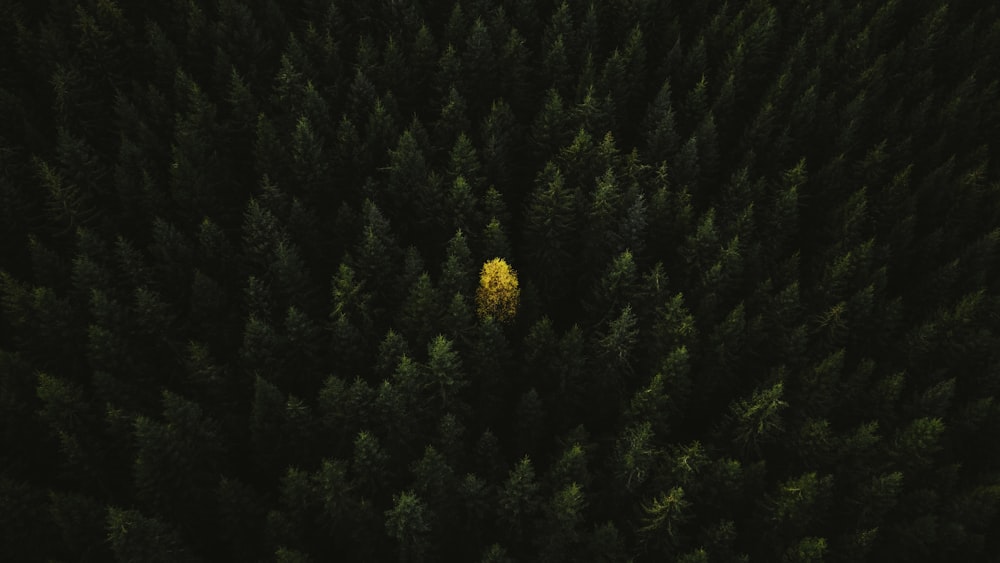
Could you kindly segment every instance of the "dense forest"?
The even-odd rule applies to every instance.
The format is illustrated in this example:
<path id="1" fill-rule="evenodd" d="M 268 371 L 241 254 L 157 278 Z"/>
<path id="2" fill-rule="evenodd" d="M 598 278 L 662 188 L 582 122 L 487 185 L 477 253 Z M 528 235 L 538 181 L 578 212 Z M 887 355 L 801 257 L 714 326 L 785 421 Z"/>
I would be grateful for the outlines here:
<path id="1" fill-rule="evenodd" d="M 448 2 L 337 0 L 0 0 L 0 559 L 13 562 L 284 561 L 646 562 L 998 561 L 1000 538 L 1000 3 L 971 1 L 463 0 Z"/>

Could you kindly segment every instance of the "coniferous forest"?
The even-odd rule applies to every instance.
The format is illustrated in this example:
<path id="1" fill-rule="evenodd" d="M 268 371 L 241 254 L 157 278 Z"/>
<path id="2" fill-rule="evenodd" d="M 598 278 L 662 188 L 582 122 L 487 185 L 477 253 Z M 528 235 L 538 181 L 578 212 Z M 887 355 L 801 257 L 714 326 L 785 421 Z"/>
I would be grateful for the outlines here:
<path id="1" fill-rule="evenodd" d="M 467 0 L 281 0 L 0 0 L 0 559 L 12 562 L 367 561 L 436 562 L 717 562 L 998 561 L 1000 540 L 1000 3 L 971 1 Z"/>

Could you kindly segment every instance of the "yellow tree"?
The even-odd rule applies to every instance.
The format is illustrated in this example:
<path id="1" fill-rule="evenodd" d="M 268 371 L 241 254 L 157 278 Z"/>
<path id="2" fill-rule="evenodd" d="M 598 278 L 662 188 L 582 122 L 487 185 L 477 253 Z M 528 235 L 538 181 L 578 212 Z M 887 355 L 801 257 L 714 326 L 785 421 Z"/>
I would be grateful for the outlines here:
<path id="1" fill-rule="evenodd" d="M 480 273 L 480 283 L 477 292 L 477 311 L 481 319 L 489 316 L 501 322 L 507 322 L 513 319 L 516 313 L 519 300 L 520 291 L 516 271 L 512 269 L 506 261 L 500 258 L 495 258 L 484 263 Z"/>

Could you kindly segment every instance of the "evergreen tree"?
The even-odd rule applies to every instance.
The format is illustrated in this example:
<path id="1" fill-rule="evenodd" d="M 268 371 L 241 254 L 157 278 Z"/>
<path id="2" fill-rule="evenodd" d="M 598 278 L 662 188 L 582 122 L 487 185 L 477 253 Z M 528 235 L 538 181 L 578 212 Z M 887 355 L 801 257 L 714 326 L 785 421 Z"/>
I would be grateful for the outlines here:
<path id="1" fill-rule="evenodd" d="M 536 154 L 543 157 L 553 154 L 570 140 L 570 117 L 565 107 L 563 99 L 556 89 L 550 89 L 546 94 L 544 106 L 537 115 L 532 125 L 531 136 L 535 146 Z"/>
<path id="2" fill-rule="evenodd" d="M 533 465 L 529 457 L 525 456 L 510 471 L 499 493 L 498 518 L 511 539 L 517 542 L 528 532 L 540 506 L 539 491 L 539 485 L 536 480 Z"/>
<path id="3" fill-rule="evenodd" d="M 647 534 L 662 552 L 671 553 L 683 540 L 683 524 L 691 517 L 688 513 L 691 503 L 685 499 L 684 489 L 680 487 L 674 487 L 667 492 L 659 494 L 648 504 L 644 506 L 645 518 L 645 525 L 639 530 L 643 533 Z"/>
<path id="4" fill-rule="evenodd" d="M 385 520 L 386 530 L 390 537 L 397 541 L 400 562 L 422 561 L 428 548 L 426 535 L 431 531 L 433 514 L 429 510 L 424 502 L 413 491 L 406 491 L 394 496 L 393 503 L 393 508 L 385 512 Z"/>
<path id="5" fill-rule="evenodd" d="M 668 80 L 661 87 L 657 95 L 647 111 L 647 115 L 645 119 L 645 137 L 648 153 L 647 160 L 652 163 L 669 161 L 675 156 L 679 147 L 680 139 L 676 129 L 676 113 L 673 107 L 671 86 Z"/>
<path id="6" fill-rule="evenodd" d="M 158 519 L 147 516 L 138 511 L 109 507 L 106 519 L 106 525 L 108 532 L 108 539 L 117 561 L 197 561 L 175 530 Z"/>
<path id="7" fill-rule="evenodd" d="M 453 343 L 441 334 L 429 341 L 427 352 L 428 356 L 428 368 L 431 381 L 440 397 L 440 402 L 445 410 L 453 409 L 461 404 L 456 396 L 467 383 L 458 353 L 453 349 Z"/>
<path id="8" fill-rule="evenodd" d="M 564 180 L 559 168 L 550 163 L 539 177 L 531 197 L 525 220 L 525 236 L 528 242 L 529 255 L 540 275 L 543 291 L 549 296 L 559 288 L 564 287 L 573 270 L 570 263 L 573 250 L 573 232 L 577 223 L 575 192 L 564 184 Z"/>
<path id="9" fill-rule="evenodd" d="M 731 406 L 734 444 L 743 455 L 750 453 L 756 453 L 760 451 L 760 447 L 775 442 L 783 428 L 781 413 L 789 404 L 782 399 L 784 388 L 783 383 L 777 382 L 769 387 L 756 389 L 750 398 L 737 401 Z"/>
<path id="10" fill-rule="evenodd" d="M 483 120 L 479 130 L 482 141 L 482 149 L 481 153 L 484 171 L 487 179 L 501 186 L 507 185 L 512 175 L 511 167 L 515 164 L 514 158 L 516 154 L 517 140 L 515 128 L 516 122 L 509 104 L 501 99 L 495 99 L 487 116 Z"/>
<path id="11" fill-rule="evenodd" d="M 464 232 L 458 229 L 448 243 L 445 261 L 442 266 L 440 286 L 441 296 L 448 297 L 459 293 L 470 295 L 470 290 L 474 276 L 474 267 L 471 253 Z"/>
<path id="12" fill-rule="evenodd" d="M 428 274 L 423 273 L 411 288 L 401 312 L 400 326 L 403 333 L 415 342 L 422 342 L 430 340 L 431 336 L 439 325 L 442 309 L 438 299 L 438 293 L 432 284 Z"/>

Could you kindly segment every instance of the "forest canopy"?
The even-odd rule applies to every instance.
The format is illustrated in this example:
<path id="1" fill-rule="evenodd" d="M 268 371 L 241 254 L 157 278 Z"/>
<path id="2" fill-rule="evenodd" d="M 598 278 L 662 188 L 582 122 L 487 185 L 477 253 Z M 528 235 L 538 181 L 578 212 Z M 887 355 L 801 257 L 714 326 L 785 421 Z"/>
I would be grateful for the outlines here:
<path id="1" fill-rule="evenodd" d="M 1000 2 L 872 1 L 455 0 L 450 2 L 279 0 L 0 0 L 0 559 L 19 562 L 292 561 L 653 562 L 994 561 L 1000 543 Z"/>

